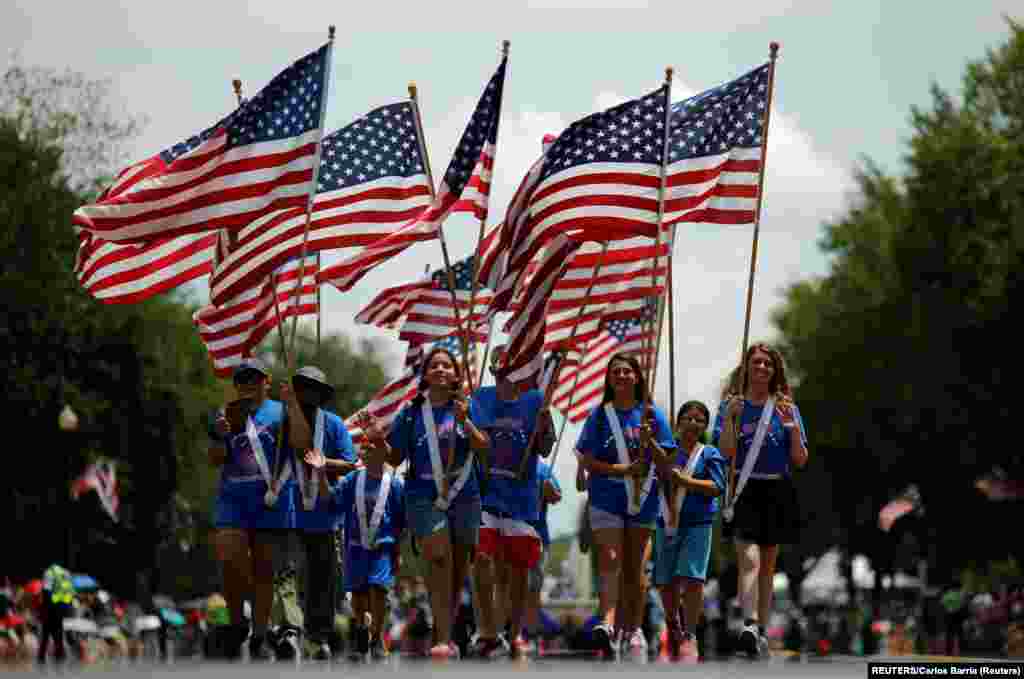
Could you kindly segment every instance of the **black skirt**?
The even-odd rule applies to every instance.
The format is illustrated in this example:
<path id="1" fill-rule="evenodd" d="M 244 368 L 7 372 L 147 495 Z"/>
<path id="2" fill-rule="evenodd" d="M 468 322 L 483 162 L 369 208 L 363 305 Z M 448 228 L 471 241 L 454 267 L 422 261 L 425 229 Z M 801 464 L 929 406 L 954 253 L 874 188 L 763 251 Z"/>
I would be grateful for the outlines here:
<path id="1" fill-rule="evenodd" d="M 761 479 L 749 478 L 736 504 L 732 522 L 722 521 L 723 537 L 766 546 L 798 543 L 800 538 L 801 517 L 795 485 L 789 476 L 778 479 Z"/>

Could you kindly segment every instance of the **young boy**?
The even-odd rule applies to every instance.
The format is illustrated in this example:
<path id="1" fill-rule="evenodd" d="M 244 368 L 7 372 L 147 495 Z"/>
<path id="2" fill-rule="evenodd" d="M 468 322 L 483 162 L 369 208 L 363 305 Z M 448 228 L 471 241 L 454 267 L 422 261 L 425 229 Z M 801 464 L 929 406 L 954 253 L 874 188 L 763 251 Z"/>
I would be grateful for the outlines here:
<path id="1" fill-rule="evenodd" d="M 405 525 L 404 484 L 391 467 L 385 464 L 379 455 L 363 456 L 364 467 L 348 474 L 331 489 L 324 474 L 320 476 L 321 491 L 331 496 L 331 510 L 340 514 L 344 523 L 347 542 L 345 552 L 345 585 L 352 598 L 355 626 L 353 657 L 362 658 L 369 652 L 374 659 L 385 659 L 389 654 L 383 635 L 387 594 L 400 568 L 400 544 Z M 322 468 L 325 464 L 322 452 L 313 450 L 306 454 L 306 462 L 315 468 Z"/>

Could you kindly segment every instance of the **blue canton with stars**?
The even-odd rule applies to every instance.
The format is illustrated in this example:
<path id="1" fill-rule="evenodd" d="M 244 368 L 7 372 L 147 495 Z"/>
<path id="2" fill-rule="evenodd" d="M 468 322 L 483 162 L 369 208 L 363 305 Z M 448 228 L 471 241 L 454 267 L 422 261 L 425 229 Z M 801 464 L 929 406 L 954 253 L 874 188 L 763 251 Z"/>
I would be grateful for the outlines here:
<path id="1" fill-rule="evenodd" d="M 737 79 L 674 104 L 671 111 L 669 157 L 669 162 L 702 156 L 719 154 L 735 147 L 760 147 L 762 140 L 762 124 L 768 103 L 768 81 L 769 65 L 765 64 Z"/>
<path id="2" fill-rule="evenodd" d="M 417 138 L 413 110 L 409 101 L 376 108 L 351 124 L 325 137 L 322 142 L 322 151 L 318 185 L 318 193 L 334 191 L 386 176 L 409 177 L 425 172 Z"/>
<path id="3" fill-rule="evenodd" d="M 453 155 L 452 159 L 443 180 L 451 193 L 458 195 L 467 183 L 486 143 L 496 144 L 506 64 L 507 60 L 503 59 L 497 70 L 490 80 L 479 101 Z"/>
<path id="4" fill-rule="evenodd" d="M 319 127 L 323 97 L 323 81 L 327 65 L 328 45 L 324 46 L 297 61 L 279 74 L 260 92 L 240 105 L 238 109 L 210 128 L 160 153 L 162 160 L 168 164 L 207 141 L 223 128 L 227 134 L 227 150 L 258 142 L 277 141 L 299 136 Z"/>
<path id="5" fill-rule="evenodd" d="M 562 133 L 549 149 L 541 175 L 541 181 L 562 170 L 590 163 L 646 163 L 660 165 L 664 140 L 664 128 L 665 108 L 667 104 L 666 88 L 662 87 L 646 96 L 589 116 L 574 123 Z"/>
<path id="6" fill-rule="evenodd" d="M 456 291 L 471 291 L 472 285 L 472 267 L 475 256 L 471 256 L 452 265 Z M 447 268 L 441 268 L 433 273 L 431 277 L 433 287 L 436 289 L 449 290 Z"/>
<path id="7" fill-rule="evenodd" d="M 630 318 L 607 320 L 604 328 L 620 342 L 626 342 L 632 330 L 639 327 L 642 323 L 651 321 L 655 316 L 657 305 L 657 299 L 652 297 L 647 297 L 644 306 L 639 315 Z"/>

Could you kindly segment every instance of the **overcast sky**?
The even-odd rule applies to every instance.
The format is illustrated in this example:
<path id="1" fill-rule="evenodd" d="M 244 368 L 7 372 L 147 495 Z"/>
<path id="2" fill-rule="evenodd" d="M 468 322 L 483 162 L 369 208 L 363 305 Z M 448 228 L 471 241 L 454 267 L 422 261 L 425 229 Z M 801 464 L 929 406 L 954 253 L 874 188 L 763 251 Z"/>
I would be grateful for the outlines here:
<path id="1" fill-rule="evenodd" d="M 0 44 L 19 52 L 24 64 L 68 67 L 114 82 L 114 108 L 150 120 L 130 152 L 138 160 L 206 128 L 234 107 L 230 79 L 242 78 L 247 95 L 255 93 L 286 65 L 324 42 L 329 23 L 338 27 L 325 130 L 337 129 L 370 109 L 405 98 L 408 81 L 418 82 L 427 143 L 436 177 L 441 175 L 479 94 L 498 63 L 501 39 L 512 41 L 491 202 L 491 225 L 501 219 L 514 187 L 539 152 L 542 135 L 559 132 L 575 119 L 657 88 L 667 65 L 675 66 L 674 99 L 718 85 L 766 61 L 770 41 L 781 42 L 769 142 L 751 339 L 772 339 L 770 315 L 788 284 L 827 272 L 828 262 L 817 249 L 822 223 L 845 209 L 852 187 L 852 171 L 868 156 L 888 171 L 899 172 L 909 133 L 909 108 L 928 105 L 930 82 L 957 91 L 965 63 L 1007 39 L 1004 16 L 1018 3 L 979 0 L 938 4 L 919 0 L 846 2 L 743 0 L 730 3 L 537 1 L 396 2 L 382 3 L 233 1 L 199 2 L 8 0 L 0 10 Z M 687 225 L 678 232 L 674 264 L 676 312 L 676 404 L 696 396 L 716 409 L 719 382 L 739 358 L 752 229 Z M 441 260 L 438 243 L 421 244 L 374 272 L 347 295 L 324 287 L 324 329 L 377 339 L 389 354 L 389 369 L 396 374 L 405 346 L 383 332 L 353 325 L 352 316 L 383 286 L 406 281 Z M 557 466 L 567 499 L 549 515 L 556 535 L 573 527 L 580 497 L 572 489 L 575 465 L 570 449 L 578 431 L 569 426 Z M 462 214 L 445 225 L 454 259 L 464 257 L 474 248 L 478 224 Z M 658 388 L 661 405 L 668 408 L 668 352 L 664 350 Z M 196 286 L 196 299 L 206 299 L 206 287 Z"/>

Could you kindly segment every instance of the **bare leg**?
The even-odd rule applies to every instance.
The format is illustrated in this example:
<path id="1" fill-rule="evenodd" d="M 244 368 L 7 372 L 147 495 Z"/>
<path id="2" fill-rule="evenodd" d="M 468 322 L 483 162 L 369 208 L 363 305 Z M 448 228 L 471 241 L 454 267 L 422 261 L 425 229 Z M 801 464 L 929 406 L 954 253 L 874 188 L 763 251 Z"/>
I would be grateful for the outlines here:
<path id="1" fill-rule="evenodd" d="M 623 611 L 623 628 L 626 635 L 630 635 L 641 626 L 645 602 L 643 596 L 645 592 L 644 581 L 644 569 L 645 561 L 650 545 L 651 530 L 647 528 L 635 527 L 627 527 L 625 531 L 626 540 L 623 550 L 623 561 L 624 583 L 625 587 L 624 598 L 628 606 L 628 615 Z"/>
<path id="2" fill-rule="evenodd" d="M 451 639 L 452 623 L 451 612 L 453 571 L 452 564 L 452 548 L 449 535 L 449 530 L 445 529 L 419 540 L 422 554 L 427 563 L 428 573 L 426 577 L 434 621 L 434 629 L 435 645 L 447 645 Z"/>
<path id="3" fill-rule="evenodd" d="M 767 546 L 760 546 L 760 566 L 757 578 L 758 590 L 757 607 L 759 623 L 764 626 L 769 625 L 773 591 L 773 584 L 779 547 L 775 545 Z"/>
<path id="4" fill-rule="evenodd" d="M 621 561 L 624 536 L 624 530 L 620 528 L 602 528 L 593 531 L 594 544 L 597 554 L 599 578 L 599 612 L 604 623 L 608 625 L 614 625 L 616 618 L 616 608 L 619 598 L 619 583 L 621 575 Z"/>
<path id="5" fill-rule="evenodd" d="M 452 625 L 454 623 L 462 591 L 469 573 L 471 563 L 470 558 L 472 553 L 475 548 L 471 545 L 464 545 L 456 543 L 451 546 L 453 560 L 452 575 L 452 586 L 450 594 L 451 617 Z"/>
<path id="6" fill-rule="evenodd" d="M 372 638 L 382 640 L 385 617 L 386 600 L 387 590 L 381 587 L 371 586 L 369 592 L 369 607 L 372 617 Z"/>
<path id="7" fill-rule="evenodd" d="M 528 580 L 529 570 L 525 568 L 511 564 L 506 564 L 506 569 L 508 581 L 507 587 L 508 599 L 508 614 L 510 621 L 510 642 L 514 642 L 521 634 L 524 622 L 528 592 Z"/>
<path id="8" fill-rule="evenodd" d="M 256 534 L 252 542 L 252 556 L 253 586 L 252 590 L 253 604 L 252 608 L 253 618 L 253 632 L 257 637 L 265 632 L 269 623 L 273 600 L 274 557 L 276 545 L 272 539 Z"/>
<path id="9" fill-rule="evenodd" d="M 496 563 L 491 556 L 478 553 L 473 566 L 473 574 L 475 586 L 477 621 L 479 638 L 486 639 L 493 639 L 497 638 L 496 601 Z"/>
<path id="10" fill-rule="evenodd" d="M 758 607 L 758 596 L 757 585 L 760 568 L 760 551 L 757 545 L 737 540 L 736 545 L 738 565 L 738 592 L 743 614 L 745 620 L 755 619 Z"/>
<path id="11" fill-rule="evenodd" d="M 688 631 L 695 633 L 700 622 L 703 611 L 703 591 L 704 583 L 697 580 L 684 579 L 685 589 L 683 594 L 685 611 L 686 627 Z"/>
<path id="12" fill-rule="evenodd" d="M 214 540 L 216 558 L 223 565 L 224 595 L 228 608 L 232 625 L 241 625 L 244 621 L 244 600 L 252 580 L 252 563 L 250 554 L 248 533 L 243 529 L 223 528 L 217 530 Z"/>

